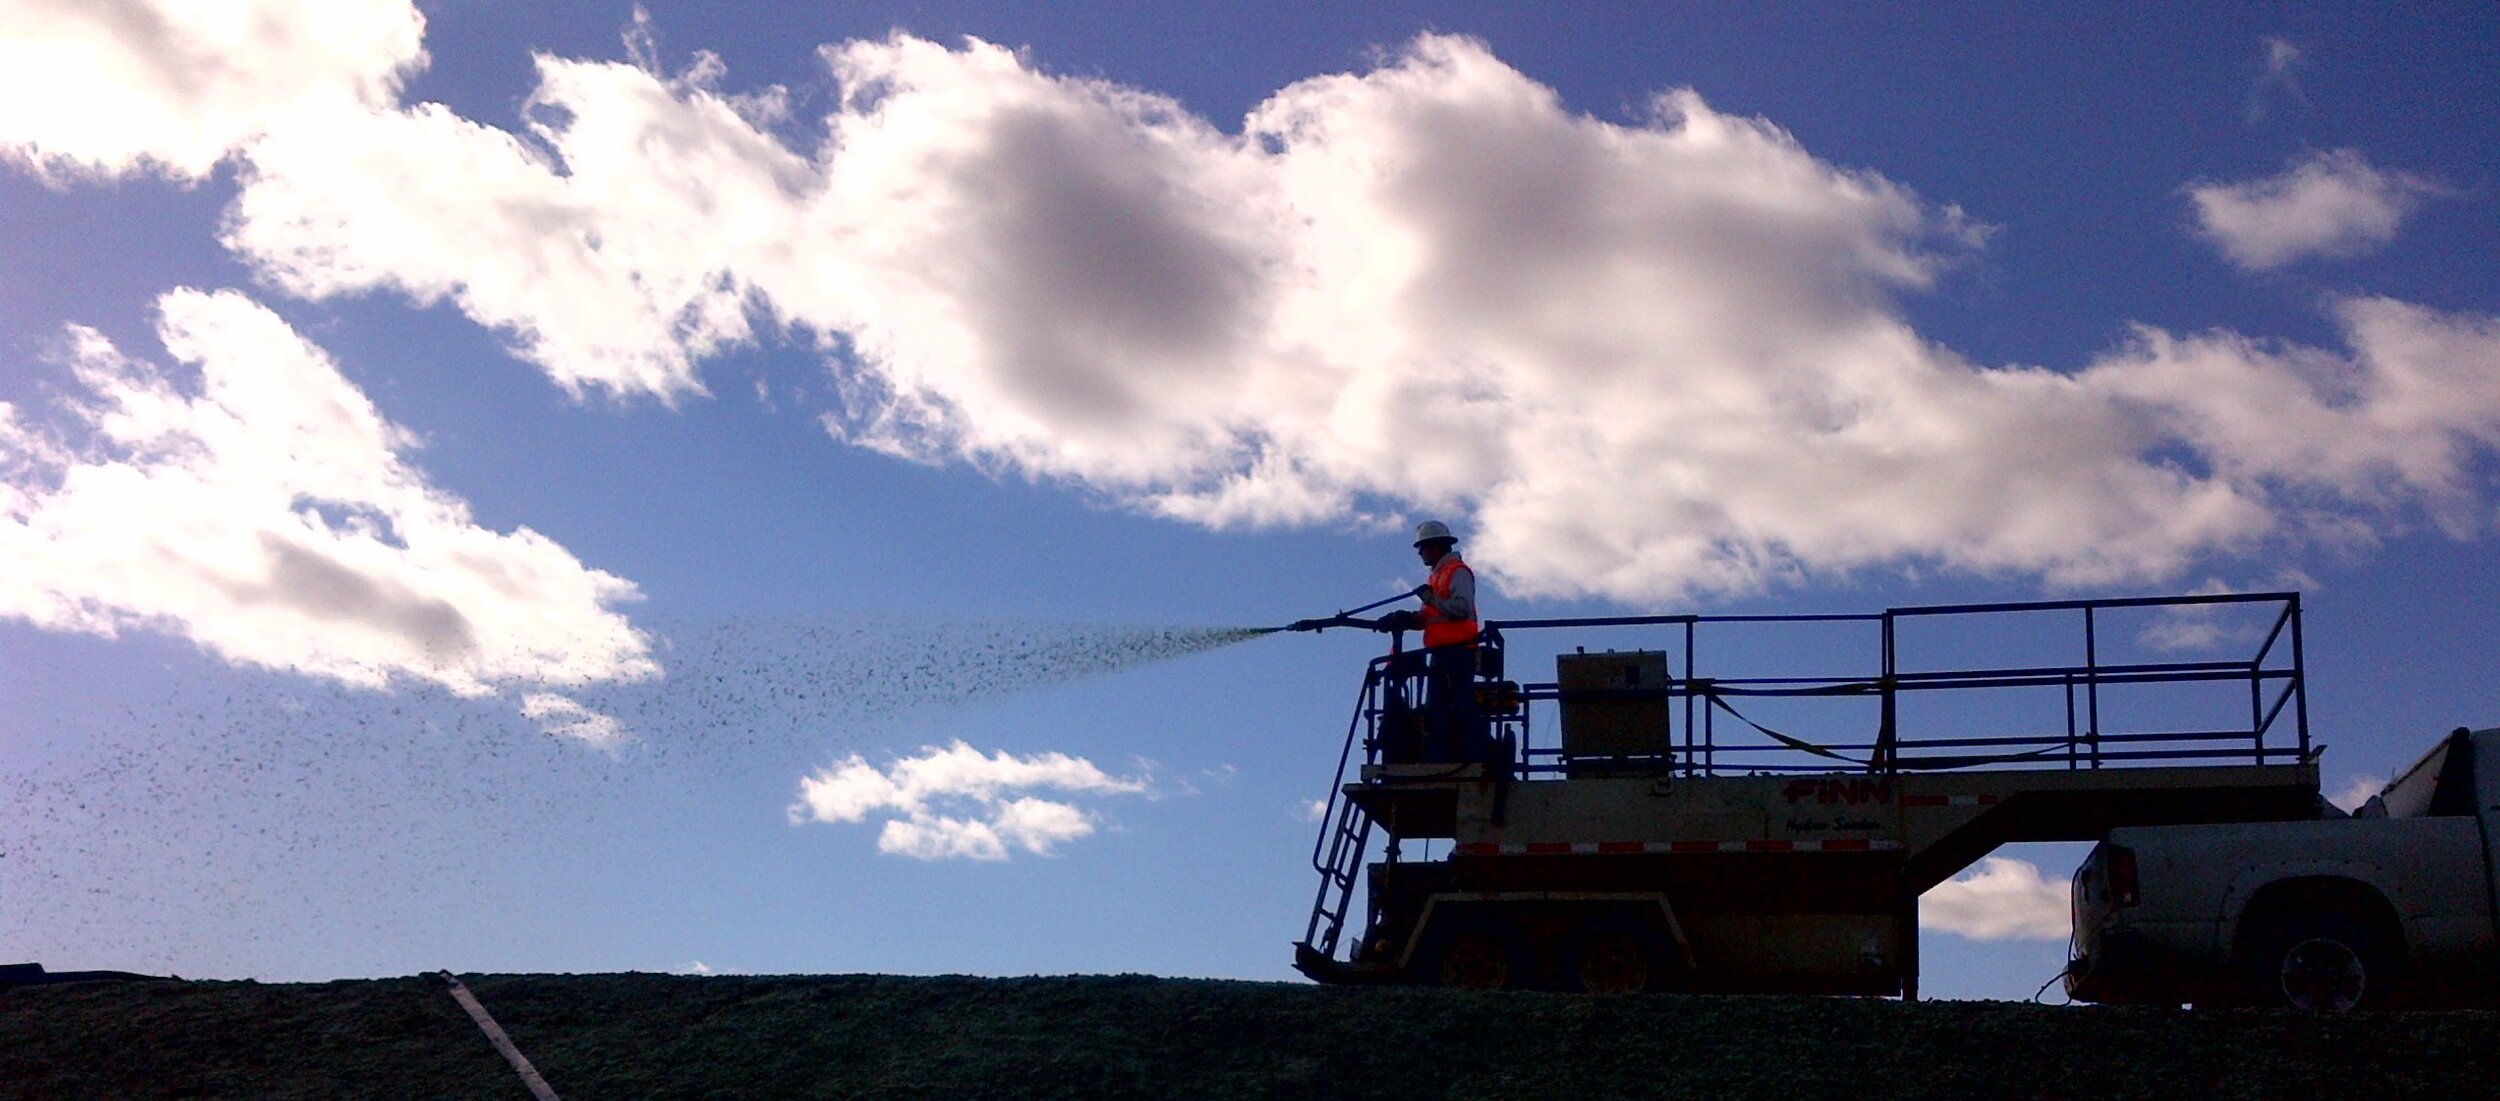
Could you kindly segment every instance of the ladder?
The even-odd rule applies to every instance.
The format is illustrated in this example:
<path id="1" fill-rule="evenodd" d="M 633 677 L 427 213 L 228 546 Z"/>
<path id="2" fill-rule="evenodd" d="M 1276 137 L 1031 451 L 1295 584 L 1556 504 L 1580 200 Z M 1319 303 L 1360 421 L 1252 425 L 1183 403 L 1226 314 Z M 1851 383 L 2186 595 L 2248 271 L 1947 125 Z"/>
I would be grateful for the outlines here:
<path id="1" fill-rule="evenodd" d="M 1361 873 L 1363 856 L 1374 825 L 1368 813 L 1352 801 L 1341 796 L 1334 798 L 1328 812 L 1334 821 L 1314 850 L 1314 867 L 1322 877 L 1303 944 L 1324 956 L 1335 957 L 1353 892 Z"/>
<path id="2" fill-rule="evenodd" d="M 1315 842 L 1312 863 L 1321 878 L 1302 946 L 1323 958 L 1334 959 L 1374 824 L 1369 812 L 1343 794 L 1348 769 L 1356 761 L 1353 751 L 1358 741 L 1364 744 L 1366 764 L 1377 751 L 1371 740 L 1360 736 L 1373 716 L 1373 700 L 1382 680 L 1382 670 L 1376 662 L 1366 679 L 1351 718 L 1327 804 L 1320 818 L 1327 824 Z"/>

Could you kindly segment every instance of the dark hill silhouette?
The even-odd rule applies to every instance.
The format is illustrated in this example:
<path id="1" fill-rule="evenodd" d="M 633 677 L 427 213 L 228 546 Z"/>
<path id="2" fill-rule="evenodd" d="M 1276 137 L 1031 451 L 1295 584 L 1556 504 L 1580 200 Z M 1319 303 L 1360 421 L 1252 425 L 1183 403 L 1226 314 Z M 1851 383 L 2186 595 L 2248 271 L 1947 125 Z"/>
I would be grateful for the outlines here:
<path id="1" fill-rule="evenodd" d="M 2454 1098 L 2488 1096 L 2500 1077 L 2500 1012 L 2309 1017 L 2269 1011 L 2192 1012 L 1971 1002 L 1902 1003 L 1837 998 L 1513 995 L 1132 977 L 971 978 L 866 976 L 708 977 L 629 974 L 463 976 L 476 996 L 567 1101 L 632 1098 L 1291 1098 L 1991 1098 Z M 0 993 L 0 1098 L 520 1098 L 530 1093 L 434 976 L 310 984 L 124 982 L 24 987 Z"/>

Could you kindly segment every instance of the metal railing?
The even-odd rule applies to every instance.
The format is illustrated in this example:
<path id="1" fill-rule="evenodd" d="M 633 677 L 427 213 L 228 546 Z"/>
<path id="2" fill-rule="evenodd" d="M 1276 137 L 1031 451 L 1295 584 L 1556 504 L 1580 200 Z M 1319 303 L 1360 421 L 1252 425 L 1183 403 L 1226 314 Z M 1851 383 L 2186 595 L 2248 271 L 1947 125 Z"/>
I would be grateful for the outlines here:
<path id="1" fill-rule="evenodd" d="M 1993 767 L 2092 768 L 2200 763 L 2299 763 L 2314 756 L 2307 720 L 2299 599 L 2297 592 L 1908 607 L 1863 614 L 1685 615 L 1494 621 L 1483 632 L 1476 698 L 1501 700 L 1503 710 L 1482 715 L 1494 775 L 1520 780 L 1567 773 L 1576 765 L 1559 744 L 1539 744 L 1535 714 L 1574 702 L 1647 697 L 1664 703 L 1672 729 L 1657 755 L 1604 762 L 1609 771 L 1645 770 L 1680 776 L 1859 770 L 1874 774 Z M 1335 956 L 1374 823 L 1343 791 L 1352 769 L 1383 762 L 1383 718 L 1414 715 L 1428 704 L 1422 654 L 1394 652 L 1371 661 L 1349 725 L 1312 858 L 1321 882 L 1303 945 Z M 1517 640 L 1541 632 L 1617 629 L 1661 632 L 1670 674 L 1654 689 L 1565 689 L 1558 683 L 1503 680 Z M 1928 668 L 1904 661 L 1903 624 L 1953 625 L 2019 613 L 2073 613 L 2079 631 L 2080 661 Z M 1740 675 L 1713 665 L 1712 629 L 1741 625 L 1800 627 L 1818 624 L 1872 624 L 1880 634 L 1874 669 L 1839 675 Z M 2103 661 L 2105 620 L 2114 612 L 2141 610 L 2182 614 L 2227 606 L 2247 606 L 2264 627 L 2249 656 L 2230 659 Z M 2055 692 L 2058 729 L 2014 733 L 1932 730 L 1903 714 L 1903 702 L 1956 691 Z M 2109 695 L 2154 685 L 2200 685 L 2235 689 L 2246 685 L 2246 725 L 2144 729 L 2107 721 Z M 1851 701 L 1874 712 L 1852 735 L 1846 728 L 1778 729 L 1745 717 L 1739 700 Z"/>
<path id="2" fill-rule="evenodd" d="M 1478 681 L 1479 692 L 1515 699 L 1517 710 L 1485 718 L 1515 748 L 1514 775 L 1528 777 L 1562 772 L 1568 764 L 1561 744 L 1542 740 L 1538 713 L 1576 702 L 1642 696 L 1664 702 L 1673 732 L 1657 755 L 1618 764 L 1684 775 L 1860 769 L 1873 773 L 1991 767 L 2095 768 L 2162 763 L 2292 763 L 2310 758 L 2298 593 L 2261 593 L 1908 607 L 1858 614 L 1640 616 L 1496 621 L 1486 625 L 1482 644 L 1495 668 L 1507 664 L 1523 639 L 1540 632 L 1630 629 L 1668 658 L 1669 677 L 1654 689 L 1568 689 L 1555 682 Z M 2068 613 L 2081 652 L 2072 660 L 2031 664 L 1909 665 L 1902 656 L 1905 625 L 1953 627 L 2017 613 Z M 1714 630 L 1735 625 L 1795 626 L 1867 624 L 1879 632 L 1872 667 L 1833 675 L 1752 675 L 1718 666 L 1723 657 L 1710 646 Z M 2247 657 L 2110 661 L 2105 633 L 2111 613 L 2133 611 L 2187 615 L 2230 605 L 2258 612 Z M 2163 728 L 2113 723 L 2105 713 L 2112 696 L 2159 684 L 2245 692 L 2245 718 Z M 1958 729 L 1904 715 L 1904 704 L 1948 692 L 2053 693 L 2053 722 L 2016 729 Z M 1412 652 L 1375 658 L 1369 668 L 1342 766 L 1360 742 L 1366 764 L 1381 761 L 1380 723 L 1390 701 L 1414 702 L 1423 690 L 1422 675 Z M 1745 708 L 1761 700 L 1855 701 L 1866 714 L 1790 729 L 1748 718 Z"/>

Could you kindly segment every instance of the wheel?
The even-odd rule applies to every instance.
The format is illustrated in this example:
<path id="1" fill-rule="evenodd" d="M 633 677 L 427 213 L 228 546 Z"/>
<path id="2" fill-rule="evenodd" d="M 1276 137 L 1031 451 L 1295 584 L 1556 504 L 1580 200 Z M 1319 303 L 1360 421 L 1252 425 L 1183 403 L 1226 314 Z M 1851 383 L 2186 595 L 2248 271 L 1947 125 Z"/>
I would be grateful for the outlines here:
<path id="1" fill-rule="evenodd" d="M 2398 971 L 2395 953 L 2369 925 L 2345 913 L 2292 914 L 2272 927 L 2250 958 L 2250 982 L 2259 1001 L 2314 1013 L 2341 1013 L 2384 1006 L 2390 1001 Z"/>
<path id="2" fill-rule="evenodd" d="M 1490 915 L 1460 912 L 1443 915 L 1436 921 L 1414 963 L 1415 980 L 1426 984 L 1459 989 L 1496 990 L 1521 988 L 1527 972 L 1517 931 Z"/>
<path id="3" fill-rule="evenodd" d="M 1581 989 L 1588 994 L 1605 995 L 1643 992 L 1649 989 L 1655 969 L 1646 949 L 1629 933 L 1607 932 L 1594 937 L 1580 948 L 1576 959 L 1575 974 Z"/>
<path id="4" fill-rule="evenodd" d="M 1494 936 L 1487 932 L 1471 931 L 1455 935 L 1441 953 L 1435 977 L 1439 985 L 1461 989 L 1498 990 L 1512 985 L 1510 954 Z"/>
<path id="5" fill-rule="evenodd" d="M 1655 923 L 1630 914 L 1604 913 L 1592 916 L 1575 934 L 1567 957 L 1570 977 L 1579 991 L 1595 995 L 1629 994 L 1666 988 L 1673 968 L 1671 948 Z"/>

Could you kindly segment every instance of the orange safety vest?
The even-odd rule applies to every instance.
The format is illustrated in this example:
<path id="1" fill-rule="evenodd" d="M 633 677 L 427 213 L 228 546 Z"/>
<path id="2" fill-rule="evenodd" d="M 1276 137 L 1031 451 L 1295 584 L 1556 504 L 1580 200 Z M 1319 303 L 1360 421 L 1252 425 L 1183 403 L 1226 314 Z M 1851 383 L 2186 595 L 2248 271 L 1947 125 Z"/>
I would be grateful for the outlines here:
<path id="1" fill-rule="evenodd" d="M 1423 644 L 1427 648 L 1475 643 L 1479 633 L 1479 623 L 1474 617 L 1458 618 L 1449 615 L 1428 604 L 1421 610 Z M 1437 562 L 1428 581 L 1434 601 L 1446 601 L 1451 595 L 1452 578 L 1461 570 L 1469 569 L 1454 550 Z"/>

